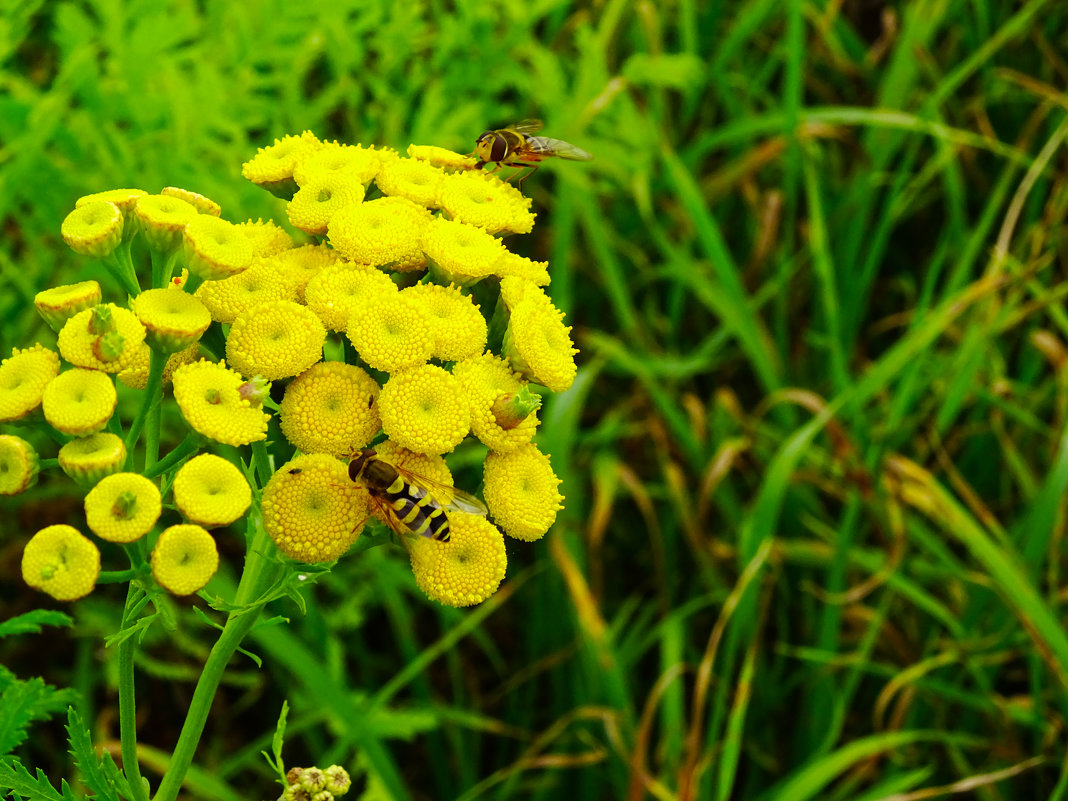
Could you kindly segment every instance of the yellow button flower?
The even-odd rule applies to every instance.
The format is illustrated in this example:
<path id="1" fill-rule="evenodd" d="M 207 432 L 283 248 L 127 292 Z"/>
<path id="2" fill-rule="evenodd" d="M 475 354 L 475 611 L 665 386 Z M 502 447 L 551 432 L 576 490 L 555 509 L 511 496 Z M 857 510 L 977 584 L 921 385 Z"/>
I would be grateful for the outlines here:
<path id="1" fill-rule="evenodd" d="M 494 274 L 498 264 L 505 254 L 505 248 L 499 240 L 480 228 L 460 222 L 437 217 L 423 231 L 422 247 L 425 255 L 432 265 L 439 271 L 444 282 L 467 285 Z"/>
<path id="2" fill-rule="evenodd" d="M 76 202 L 74 207 L 78 208 L 99 201 L 104 201 L 112 203 L 120 208 L 127 220 L 132 213 L 138 198 L 147 194 L 144 190 L 132 188 L 118 188 L 90 194 L 80 197 Z"/>
<path id="3" fill-rule="evenodd" d="M 531 541 L 541 538 L 553 524 L 564 499 L 557 490 L 560 482 L 553 471 L 548 457 L 540 452 L 534 444 L 527 444 L 507 453 L 491 452 L 487 457 L 484 468 L 484 497 L 494 519 L 508 535 L 521 540 Z"/>
<path id="4" fill-rule="evenodd" d="M 296 448 L 305 453 L 326 453 L 342 457 L 366 446 L 380 427 L 377 404 L 380 389 L 374 379 L 359 367 L 336 361 L 324 361 L 314 365 L 295 378 L 288 386 L 281 406 L 280 421 L 283 434 Z"/>
<path id="5" fill-rule="evenodd" d="M 233 367 L 247 376 L 261 375 L 269 381 L 296 375 L 321 359 L 326 330 L 314 311 L 291 301 L 273 301 L 258 306 L 234 320 L 227 340 L 226 351 L 227 359 Z"/>
<path id="6" fill-rule="evenodd" d="M 217 217 L 221 215 L 221 205 L 201 194 L 177 187 L 166 187 L 161 190 L 161 195 L 165 196 L 178 198 L 192 205 L 197 209 L 199 213 Z"/>
<path id="7" fill-rule="evenodd" d="M 12 348 L 12 356 L 0 362 L 0 422 L 9 422 L 24 418 L 40 406 L 45 388 L 59 373 L 59 355 L 37 343 L 33 347 L 24 349 Z"/>
<path id="8" fill-rule="evenodd" d="M 360 308 L 377 302 L 376 297 L 382 294 L 396 294 L 397 287 L 387 274 L 377 268 L 350 262 L 341 262 L 326 267 L 309 281 L 305 289 L 304 298 L 306 305 L 316 313 L 327 328 L 333 331 L 345 331 L 354 313 Z"/>
<path id="9" fill-rule="evenodd" d="M 294 247 L 296 243 L 286 231 L 272 221 L 265 221 L 259 218 L 255 221 L 249 220 L 235 225 L 244 234 L 251 244 L 254 258 L 260 258 L 270 256 Z"/>
<path id="10" fill-rule="evenodd" d="M 479 170 L 471 170 L 446 176 L 438 188 L 438 203 L 450 219 L 474 225 L 491 233 L 530 233 L 534 224 L 535 214 L 530 211 L 531 199 L 523 196 L 519 190 L 495 176 Z"/>
<path id="11" fill-rule="evenodd" d="M 61 235 L 70 248 L 81 255 L 102 258 L 112 253 L 122 240 L 124 225 L 124 219 L 121 209 L 113 203 L 98 200 L 75 208 L 64 220 L 61 226 Z"/>
<path id="12" fill-rule="evenodd" d="M 80 312 L 69 319 L 60 331 L 58 337 L 58 348 L 63 359 L 77 366 L 112 373 L 116 373 L 131 367 L 140 354 L 146 335 L 145 328 L 132 311 L 108 302 Z M 117 334 L 117 338 L 108 340 L 114 347 L 101 349 L 101 338 L 108 333 Z M 106 325 L 112 330 L 103 333 L 97 326 L 102 316 L 108 316 L 111 322 Z"/>
<path id="13" fill-rule="evenodd" d="M 14 495 L 23 492 L 35 482 L 39 467 L 38 455 L 32 445 L 24 439 L 11 435 L 0 435 L 0 495 Z"/>
<path id="14" fill-rule="evenodd" d="M 99 304 L 102 298 L 100 284 L 96 281 L 85 281 L 74 284 L 59 286 L 42 291 L 35 296 L 35 306 L 40 314 L 54 331 L 60 331 L 68 319 L 81 311 Z"/>
<path id="15" fill-rule="evenodd" d="M 186 200 L 179 197 L 160 195 L 144 195 L 137 199 L 134 210 L 141 232 L 149 246 L 156 250 L 166 252 L 176 248 L 181 241 L 185 226 L 199 215 L 197 207 Z"/>
<path id="16" fill-rule="evenodd" d="M 326 234 L 329 222 L 341 209 L 362 203 L 365 192 L 363 184 L 343 173 L 322 171 L 310 173 L 303 182 L 298 181 L 300 187 L 287 206 L 287 214 L 292 225 L 310 235 L 319 236 Z"/>
<path id="17" fill-rule="evenodd" d="M 214 538 L 201 526 L 190 524 L 182 524 L 169 527 L 160 534 L 152 553 L 151 560 L 153 575 L 159 585 L 173 594 L 181 596 L 192 594 L 204 587 L 217 570 L 219 561 L 217 548 Z"/>
<path id="18" fill-rule="evenodd" d="M 265 148 L 259 148 L 255 157 L 242 165 L 242 175 L 248 180 L 266 189 L 279 197 L 288 198 L 297 187 L 293 179 L 294 168 L 302 160 L 324 146 L 311 131 L 305 131 L 299 135 L 291 135 L 275 140 L 274 144 Z"/>
<path id="19" fill-rule="evenodd" d="M 444 543 L 425 538 L 407 538 L 412 570 L 417 584 L 429 598 L 453 607 L 464 607 L 480 603 L 495 593 L 505 575 L 507 563 L 504 541 L 500 531 L 482 516 L 459 513 L 449 513 L 451 536 L 449 542 Z"/>
<path id="20" fill-rule="evenodd" d="M 148 342 L 150 346 L 164 353 L 172 354 L 185 349 L 200 339 L 211 323 L 211 315 L 202 301 L 178 288 L 158 288 L 144 291 L 132 301 L 133 311 L 146 329 Z"/>
<path id="21" fill-rule="evenodd" d="M 384 160 L 382 168 L 374 181 L 383 195 L 403 197 L 427 208 L 436 208 L 439 187 L 445 176 L 445 171 L 427 161 L 409 158 L 394 157 Z"/>
<path id="22" fill-rule="evenodd" d="M 384 197 L 345 208 L 332 218 L 328 231 L 330 245 L 346 259 L 375 266 L 405 265 L 422 259 L 420 247 L 421 230 L 431 221 L 431 212 L 404 197 Z"/>
<path id="23" fill-rule="evenodd" d="M 394 372 L 425 363 L 432 357 L 435 341 L 428 312 L 414 300 L 400 293 L 379 295 L 355 311 L 348 324 L 347 335 L 361 357 L 370 367 L 388 372 Z"/>
<path id="24" fill-rule="evenodd" d="M 388 157 L 393 152 L 389 150 L 376 150 L 373 146 L 367 149 L 361 145 L 342 144 L 335 142 L 326 142 L 317 150 L 304 156 L 295 166 L 293 175 L 298 185 L 303 186 L 312 174 L 336 173 L 365 186 L 374 179 L 380 168 L 382 156 Z"/>
<path id="25" fill-rule="evenodd" d="M 282 552 L 290 558 L 307 563 L 327 562 L 338 558 L 346 552 L 362 530 L 368 507 L 367 493 L 349 480 L 346 464 L 326 454 L 312 454 L 295 458 L 278 470 L 263 489 L 262 510 L 265 529 Z"/>
<path id="26" fill-rule="evenodd" d="M 105 477 L 121 470 L 127 457 L 127 452 L 123 440 L 118 436 L 109 432 L 99 432 L 88 436 L 73 439 L 60 448 L 58 455 L 59 465 L 66 474 L 83 486 L 93 486 Z"/>
<path id="27" fill-rule="evenodd" d="M 251 505 L 251 488 L 240 470 L 233 463 L 217 455 L 204 453 L 197 456 L 185 463 L 176 474 L 173 485 L 174 502 L 183 515 L 191 522 L 207 528 L 229 525 L 243 516 Z"/>
<path id="28" fill-rule="evenodd" d="M 52 525 L 37 532 L 26 545 L 21 564 L 23 580 L 30 586 L 40 590 L 61 601 L 75 600 L 88 594 L 94 588 L 100 572 L 100 555 L 97 546 L 86 537 L 69 525 Z"/>
<path id="29" fill-rule="evenodd" d="M 481 353 L 486 344 L 487 324 L 478 306 L 455 285 L 445 286 L 427 283 L 414 285 L 402 291 L 402 295 L 413 299 L 427 312 L 432 324 L 433 336 L 433 356 L 443 361 L 458 361 L 474 354 Z"/>
<path id="30" fill-rule="evenodd" d="M 463 170 L 472 169 L 477 164 L 477 160 L 471 156 L 457 153 L 441 147 L 410 144 L 407 150 L 407 154 L 411 158 L 429 162 L 430 164 L 450 170 Z"/>
<path id="31" fill-rule="evenodd" d="M 138 348 L 129 366 L 116 374 L 119 380 L 126 386 L 136 389 L 142 390 L 147 387 L 148 375 L 150 366 L 151 348 L 143 341 Z"/>
<path id="32" fill-rule="evenodd" d="M 530 259 L 506 250 L 503 258 L 496 266 L 496 275 L 503 277 L 514 276 L 528 280 L 539 286 L 547 286 L 550 282 L 547 262 L 536 262 Z"/>
<path id="33" fill-rule="evenodd" d="M 149 532 L 157 522 L 161 513 L 161 494 L 155 483 L 140 474 L 120 472 L 103 478 L 87 495 L 84 502 L 87 524 L 92 531 L 104 540 L 117 543 L 128 543 L 136 541 Z"/>
<path id="34" fill-rule="evenodd" d="M 245 383 L 242 376 L 223 365 L 202 360 L 179 367 L 174 373 L 174 396 L 184 417 L 191 427 L 199 433 L 218 442 L 235 446 L 246 444 L 266 438 L 268 416 L 260 406 L 255 406 L 242 396 L 240 389 Z"/>
<path id="35" fill-rule="evenodd" d="M 470 410 L 460 382 L 446 370 L 434 365 L 423 365 L 393 375 L 383 388 L 379 400 L 379 412 L 385 434 L 397 444 L 416 452 L 427 454 L 443 454 L 451 451 L 463 440 L 470 428 Z"/>
<path id="36" fill-rule="evenodd" d="M 244 271 L 250 264 L 253 257 L 252 246 L 242 230 L 229 221 L 207 215 L 198 215 L 183 228 L 183 251 L 186 265 L 192 274 L 206 280 L 220 280 Z"/>
<path id="37" fill-rule="evenodd" d="M 510 451 L 530 442 L 537 429 L 538 421 L 536 413 L 531 413 L 516 425 L 505 427 L 495 413 L 495 405 L 499 399 L 519 392 L 523 385 L 504 359 L 488 352 L 479 356 L 469 358 L 457 363 L 453 369 L 453 375 L 461 382 L 468 401 L 471 415 L 471 428 L 476 437 L 491 449 L 498 451 Z"/>
<path id="38" fill-rule="evenodd" d="M 100 371 L 81 368 L 73 368 L 56 376 L 45 388 L 42 402 L 45 419 L 57 430 L 70 435 L 81 436 L 94 433 L 104 427 L 114 412 L 117 400 L 117 395 L 112 379 L 106 374 Z"/>
<path id="39" fill-rule="evenodd" d="M 341 261 L 339 255 L 332 249 L 325 245 L 306 245 L 284 251 L 269 259 L 282 279 L 294 287 L 299 301 L 304 303 L 304 294 L 307 284 L 324 269 Z"/>
<path id="40" fill-rule="evenodd" d="M 298 299 L 296 282 L 283 280 L 276 262 L 258 258 L 244 271 L 227 279 L 206 282 L 197 289 L 195 295 L 207 308 L 213 320 L 222 323 L 230 324 L 239 316 L 264 303 L 283 300 L 294 301 Z"/>
<path id="41" fill-rule="evenodd" d="M 547 295 L 537 287 L 524 292 L 520 301 L 514 305 L 510 303 L 504 289 L 506 279 L 502 283 L 502 294 L 510 309 L 510 318 L 504 341 L 503 351 L 510 359 L 513 366 L 532 381 L 543 385 L 556 392 L 566 391 L 573 382 L 577 371 L 574 356 L 579 351 L 574 348 L 570 334 L 571 328 L 563 323 L 564 314 L 552 304 Z"/>

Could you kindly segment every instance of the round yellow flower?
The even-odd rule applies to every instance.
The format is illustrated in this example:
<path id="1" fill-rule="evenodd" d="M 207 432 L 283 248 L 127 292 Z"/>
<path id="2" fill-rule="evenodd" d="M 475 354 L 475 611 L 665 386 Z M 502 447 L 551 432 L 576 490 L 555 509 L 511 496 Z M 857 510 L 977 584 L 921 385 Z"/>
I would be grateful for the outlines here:
<path id="1" fill-rule="evenodd" d="M 216 543 L 210 533 L 200 526 L 191 524 L 169 526 L 160 535 L 152 552 L 151 559 L 153 575 L 159 585 L 173 594 L 183 596 L 196 592 L 205 586 L 217 570 L 219 558 Z"/>
<path id="2" fill-rule="evenodd" d="M 275 301 L 263 304 L 240 316 L 233 323 L 226 343 L 226 355 L 230 365 L 248 377 L 260 375 L 270 381 L 295 375 L 305 370 L 321 359 L 327 331 L 314 312 L 292 301 Z"/>
<path id="3" fill-rule="evenodd" d="M 99 201 L 104 201 L 112 203 L 118 207 L 128 219 L 134 208 L 139 197 L 148 194 L 144 190 L 131 188 L 118 188 L 90 194 L 80 197 L 76 202 L 74 207 L 78 208 Z"/>
<path id="4" fill-rule="evenodd" d="M 335 142 L 325 142 L 320 149 L 305 156 L 295 167 L 293 175 L 297 183 L 302 186 L 312 174 L 322 174 L 333 173 L 365 186 L 373 180 L 380 169 L 382 156 L 389 156 L 391 151 L 382 151 L 357 145 L 342 144 Z"/>
<path id="5" fill-rule="evenodd" d="M 433 353 L 435 341 L 428 312 L 414 300 L 398 292 L 376 296 L 368 303 L 356 309 L 347 326 L 347 335 L 362 359 L 373 368 L 389 372 L 394 372 L 425 363 L 430 359 Z"/>
<path id="6" fill-rule="evenodd" d="M 332 249 L 325 245 L 304 245 L 278 254 L 270 259 L 282 279 L 293 286 L 300 302 L 304 302 L 304 295 L 307 284 L 324 269 L 340 261 L 339 255 Z"/>
<path id="7" fill-rule="evenodd" d="M 12 348 L 12 356 L 0 362 L 0 422 L 9 422 L 24 418 L 40 406 L 45 388 L 59 373 L 59 355 L 37 343 L 33 347 L 24 349 Z"/>
<path id="8" fill-rule="evenodd" d="M 229 221 L 207 215 L 199 215 L 190 220 L 183 230 L 183 251 L 186 265 L 192 274 L 207 280 L 219 280 L 242 272 L 249 266 L 253 257 L 252 246 L 242 230 Z"/>
<path id="9" fill-rule="evenodd" d="M 67 361 L 77 366 L 112 373 L 116 373 L 128 368 L 139 358 L 146 334 L 145 328 L 132 311 L 109 303 L 95 306 L 77 313 L 67 321 L 59 333 L 57 342 L 60 354 Z M 113 347 L 101 349 L 101 339 L 108 334 L 117 334 L 118 338 L 108 342 Z M 106 325 L 111 331 L 102 332 L 99 326 L 102 317 L 108 317 L 110 321 Z"/>
<path id="10" fill-rule="evenodd" d="M 438 188 L 445 176 L 445 171 L 426 161 L 409 158 L 394 157 L 384 160 L 382 168 L 374 181 L 383 195 L 403 197 L 427 208 L 437 208 Z"/>
<path id="11" fill-rule="evenodd" d="M 366 446 L 381 427 L 376 403 L 380 390 L 375 380 L 359 367 L 336 361 L 316 363 L 297 377 L 288 386 L 281 406 L 280 419 L 282 432 L 291 443 L 304 453 L 326 453 L 342 457 Z"/>
<path id="12" fill-rule="evenodd" d="M 563 323 L 563 315 L 540 289 L 524 293 L 522 300 L 510 308 L 510 321 L 505 335 L 503 351 L 510 359 L 513 366 L 531 380 L 557 392 L 566 391 L 573 383 L 577 370 L 573 355 L 579 352 L 574 347 L 570 335 L 571 328 Z"/>
<path id="13" fill-rule="evenodd" d="M 259 218 L 255 221 L 249 220 L 235 225 L 244 234 L 251 244 L 254 258 L 268 257 L 294 247 L 296 243 L 286 231 L 272 221 L 265 221 Z"/>
<path id="14" fill-rule="evenodd" d="M 519 190 L 495 176 L 479 170 L 471 170 L 446 176 L 438 188 L 438 203 L 450 219 L 474 225 L 491 233 L 529 233 L 533 227 L 535 216 L 530 210 L 532 200 L 523 196 Z"/>
<path id="15" fill-rule="evenodd" d="M 275 262 L 258 258 L 244 271 L 227 279 L 206 282 L 197 289 L 195 295 L 207 308 L 213 320 L 228 324 L 257 306 L 272 301 L 296 301 L 298 297 L 295 282 L 284 280 Z"/>
<path id="16" fill-rule="evenodd" d="M 61 233 L 64 240 L 72 250 L 81 255 L 102 258 L 112 253 L 122 240 L 124 225 L 124 219 L 121 209 L 113 203 L 99 200 L 76 207 L 61 223 Z"/>
<path id="17" fill-rule="evenodd" d="M 507 561 L 503 536 L 494 525 L 481 516 L 461 513 L 449 513 L 451 537 L 447 543 L 425 538 L 411 538 L 407 540 L 413 574 L 417 584 L 429 598 L 454 607 L 464 607 L 480 603 L 495 593 L 506 573 Z"/>
<path id="18" fill-rule="evenodd" d="M 259 405 L 255 406 L 240 393 L 245 379 L 224 365 L 202 360 L 181 366 L 174 373 L 174 396 L 184 417 L 191 427 L 199 433 L 218 442 L 238 446 L 266 438 L 268 416 Z"/>
<path id="19" fill-rule="evenodd" d="M 279 197 L 288 197 L 296 187 L 293 177 L 294 169 L 299 162 L 323 147 L 323 143 L 310 131 L 305 131 L 299 135 L 291 135 L 275 140 L 274 144 L 265 148 L 259 148 L 255 157 L 242 165 L 242 176 Z"/>
<path id="20" fill-rule="evenodd" d="M 119 380 L 126 386 L 142 390 L 147 387 L 148 375 L 150 367 L 151 348 L 143 341 L 138 348 L 134 357 L 127 367 L 116 374 Z"/>
<path id="21" fill-rule="evenodd" d="M 39 467 L 38 455 L 32 445 L 24 439 L 11 435 L 0 435 L 0 495 L 14 495 L 23 492 L 35 482 Z"/>
<path id="22" fill-rule="evenodd" d="M 197 207 L 183 199 L 178 197 L 161 195 L 145 195 L 138 198 L 134 207 L 134 211 L 142 233 L 151 248 L 161 251 L 170 251 L 179 245 L 185 225 L 199 215 Z"/>
<path id="23" fill-rule="evenodd" d="M 300 188 L 293 196 L 287 207 L 287 214 L 293 226 L 311 235 L 320 236 L 326 233 L 330 221 L 341 209 L 362 203 L 365 192 L 363 184 L 342 173 L 322 171 L 309 173 L 304 182 L 299 182 Z"/>
<path id="24" fill-rule="evenodd" d="M 251 488 L 239 469 L 231 462 L 217 455 L 204 453 L 192 458 L 179 469 L 174 479 L 173 490 L 175 504 L 187 520 L 207 528 L 229 525 L 243 516 L 251 505 Z"/>
<path id="25" fill-rule="evenodd" d="M 375 266 L 405 265 L 421 259 L 420 240 L 422 229 L 430 222 L 431 212 L 404 197 L 384 197 L 345 208 L 331 219 L 328 230 L 329 242 L 334 249 L 346 259 Z"/>
<path id="26" fill-rule="evenodd" d="M 42 291 L 35 296 L 35 306 L 40 314 L 54 331 L 60 331 L 68 319 L 79 312 L 99 304 L 102 297 L 100 285 L 97 281 L 91 280 L 70 285 L 58 286 Z"/>
<path id="27" fill-rule="evenodd" d="M 103 478 L 87 495 L 84 502 L 87 524 L 92 531 L 104 540 L 117 543 L 128 543 L 136 541 L 149 532 L 157 522 L 161 513 L 161 496 L 158 487 L 148 478 L 136 473 L 120 472 Z"/>
<path id="28" fill-rule="evenodd" d="M 377 268 L 350 262 L 342 262 L 326 267 L 308 282 L 304 294 L 305 304 L 316 313 L 328 329 L 335 331 L 345 331 L 354 313 L 362 306 L 378 302 L 377 298 L 384 294 L 396 294 L 397 287 L 387 274 Z"/>
<path id="29" fill-rule="evenodd" d="M 564 499 L 557 490 L 560 482 L 553 471 L 548 457 L 540 452 L 534 444 L 527 444 L 507 453 L 491 452 L 487 457 L 484 468 L 484 496 L 494 520 L 512 537 L 527 541 L 532 541 L 541 538 L 553 524 Z"/>
<path id="30" fill-rule="evenodd" d="M 505 248 L 499 240 L 480 228 L 460 222 L 437 217 L 423 229 L 422 247 L 425 256 L 440 272 L 444 281 L 464 285 L 470 284 L 495 273 L 496 267 L 505 254 Z"/>
<path id="31" fill-rule="evenodd" d="M 124 442 L 118 435 L 108 432 L 101 432 L 73 439 L 61 447 L 58 454 L 59 465 L 68 476 L 84 486 L 93 486 L 105 477 L 120 471 L 126 462 L 127 453 Z"/>
<path id="32" fill-rule="evenodd" d="M 525 279 L 539 286 L 547 286 L 550 282 L 547 262 L 536 262 L 530 259 L 506 250 L 503 258 L 496 266 L 495 273 L 503 278 L 513 276 Z"/>
<path id="33" fill-rule="evenodd" d="M 379 412 L 385 434 L 397 444 L 410 450 L 426 454 L 443 454 L 451 451 L 463 440 L 470 428 L 470 410 L 460 382 L 443 368 L 433 365 L 423 365 L 393 375 L 383 388 L 379 400 Z"/>
<path id="34" fill-rule="evenodd" d="M 37 532 L 26 545 L 21 564 L 23 579 L 30 586 L 43 591 L 59 601 L 75 600 L 88 594 L 94 588 L 100 572 L 100 555 L 97 546 L 86 537 L 69 525 L 52 525 Z"/>
<path id="35" fill-rule="evenodd" d="M 430 283 L 413 285 L 400 293 L 415 300 L 428 314 L 432 324 L 434 344 L 433 356 L 443 361 L 457 361 L 482 351 L 486 345 L 487 324 L 477 305 L 455 285 L 445 286 Z"/>
<path id="36" fill-rule="evenodd" d="M 476 437 L 491 449 L 498 451 L 510 451 L 530 442 L 537 430 L 538 420 L 536 413 L 531 413 L 517 425 L 509 428 L 503 427 L 494 413 L 495 402 L 502 396 L 518 392 L 523 385 L 505 361 L 492 353 L 487 352 L 479 356 L 469 358 L 457 363 L 453 369 L 453 375 L 461 382 L 468 401 L 471 415 L 471 428 Z"/>
<path id="37" fill-rule="evenodd" d="M 134 313 L 145 327 L 150 346 L 165 353 L 171 354 L 185 349 L 200 339 L 211 323 L 211 316 L 206 306 L 200 300 L 178 288 L 159 288 L 144 291 L 133 300 L 132 305 Z"/>
<path id="38" fill-rule="evenodd" d="M 464 155 L 436 146 L 410 144 L 407 150 L 407 154 L 411 158 L 429 162 L 430 164 L 450 170 L 464 170 L 474 168 L 477 163 L 476 159 L 468 155 Z"/>
<path id="39" fill-rule="evenodd" d="M 43 396 L 43 408 L 45 419 L 57 430 L 70 435 L 81 436 L 94 433 L 104 427 L 114 412 L 117 400 L 117 395 L 112 379 L 106 374 L 100 371 L 81 368 L 73 368 L 56 376 L 45 388 Z"/>
<path id="40" fill-rule="evenodd" d="M 161 190 L 161 196 L 176 197 L 192 205 L 197 209 L 199 213 L 217 217 L 221 215 L 221 205 L 201 194 L 177 187 L 166 187 Z"/>
<path id="41" fill-rule="evenodd" d="M 332 561 L 343 555 L 357 538 L 367 517 L 368 494 L 349 479 L 346 464 L 326 454 L 310 454 L 293 459 L 277 471 L 263 490 L 262 507 L 264 527 L 281 551 L 290 558 L 307 563 Z"/>

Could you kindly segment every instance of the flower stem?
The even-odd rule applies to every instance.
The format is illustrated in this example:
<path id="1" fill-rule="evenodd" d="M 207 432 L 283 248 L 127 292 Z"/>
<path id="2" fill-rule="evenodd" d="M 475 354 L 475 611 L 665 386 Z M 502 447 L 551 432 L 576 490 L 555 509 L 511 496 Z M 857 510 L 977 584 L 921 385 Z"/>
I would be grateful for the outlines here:
<path id="1" fill-rule="evenodd" d="M 174 448 L 161 460 L 146 468 L 144 472 L 145 477 L 152 478 L 167 471 L 186 458 L 194 453 L 198 448 L 200 437 L 196 432 L 190 432 L 182 442 Z"/>
<path id="2" fill-rule="evenodd" d="M 124 241 L 107 257 L 103 261 L 120 283 L 125 291 L 132 297 L 139 295 L 141 291 L 132 259 L 130 250 L 132 243 L 132 239 Z"/>
<path id="3" fill-rule="evenodd" d="M 151 408 L 158 403 L 161 397 L 162 385 L 162 375 L 168 356 L 152 348 L 150 355 L 149 372 L 142 405 L 132 423 L 125 442 L 127 453 L 126 469 L 131 469 L 133 464 L 134 450 Z M 158 443 L 158 429 L 153 435 Z"/>
<path id="4" fill-rule="evenodd" d="M 119 644 L 118 659 L 119 721 L 122 764 L 133 795 L 133 801 L 148 801 L 148 793 L 139 769 L 137 745 L 135 694 L 134 677 L 134 655 L 137 644 L 137 637 L 128 636 Z M 120 628 L 126 628 L 131 622 L 129 616 L 137 591 L 135 582 L 130 582 L 128 589 L 128 594 Z"/>

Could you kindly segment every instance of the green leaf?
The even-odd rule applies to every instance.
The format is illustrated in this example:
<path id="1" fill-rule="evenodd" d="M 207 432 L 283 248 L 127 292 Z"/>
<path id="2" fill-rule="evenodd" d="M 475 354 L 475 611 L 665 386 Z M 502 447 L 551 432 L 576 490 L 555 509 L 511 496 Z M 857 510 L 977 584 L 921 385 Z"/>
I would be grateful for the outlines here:
<path id="1" fill-rule="evenodd" d="M 68 720 L 66 728 L 74 762 L 81 772 L 81 779 L 94 796 L 102 798 L 111 798 L 115 795 L 114 790 L 106 776 L 92 744 L 90 734 L 76 708 L 71 705 L 68 709 Z"/>
<path id="2" fill-rule="evenodd" d="M 22 764 L 16 760 L 0 760 L 0 788 L 12 798 L 20 797 L 28 801 L 76 801 L 82 797 L 75 795 L 64 779 L 61 784 L 62 792 L 57 792 L 43 772 L 38 767 L 36 776 L 32 776 Z"/>
<path id="3" fill-rule="evenodd" d="M 7 686 L 0 696 L 0 754 L 8 754 L 25 740 L 29 724 L 35 720 L 45 720 L 69 705 L 74 697 L 73 692 L 67 689 L 59 690 L 47 684 L 41 679 L 35 677 L 25 681 L 17 680 Z"/>
<path id="4" fill-rule="evenodd" d="M 54 610 L 36 609 L 9 619 L 0 623 L 0 638 L 13 635 L 32 633 L 40 633 L 42 626 L 71 626 L 74 620 L 64 613 Z"/>

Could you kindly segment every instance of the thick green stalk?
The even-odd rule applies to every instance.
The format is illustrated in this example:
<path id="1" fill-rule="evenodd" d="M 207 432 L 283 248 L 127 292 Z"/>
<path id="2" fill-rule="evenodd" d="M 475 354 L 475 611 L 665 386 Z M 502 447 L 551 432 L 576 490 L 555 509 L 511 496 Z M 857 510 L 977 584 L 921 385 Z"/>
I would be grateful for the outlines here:
<path id="1" fill-rule="evenodd" d="M 105 264 L 120 283 L 125 291 L 132 297 L 139 295 L 141 291 L 130 251 L 132 239 L 122 242 L 111 254 L 103 259 Z"/>
<path id="2" fill-rule="evenodd" d="M 145 467 L 144 476 L 152 478 L 167 471 L 183 460 L 197 451 L 201 436 L 192 430 L 179 445 L 174 448 L 161 460 Z"/>
<path id="3" fill-rule="evenodd" d="M 135 449 L 138 439 L 147 419 L 149 412 L 155 404 L 159 403 L 162 390 L 162 375 L 168 358 L 167 354 L 152 349 L 150 353 L 150 361 L 149 372 L 142 405 L 132 423 L 125 441 L 127 453 L 126 469 L 132 469 Z M 153 435 L 158 442 L 158 430 Z"/>
<path id="4" fill-rule="evenodd" d="M 134 674 L 134 655 L 138 639 L 134 636 L 128 636 L 119 645 L 118 657 L 119 669 L 118 679 L 119 703 L 120 742 L 123 767 L 133 794 L 133 801 L 148 801 L 148 793 L 139 769 L 137 749 L 136 712 Z M 129 617 L 136 591 L 136 584 L 131 581 L 128 587 L 128 594 L 121 625 L 124 630 L 131 622 Z"/>

